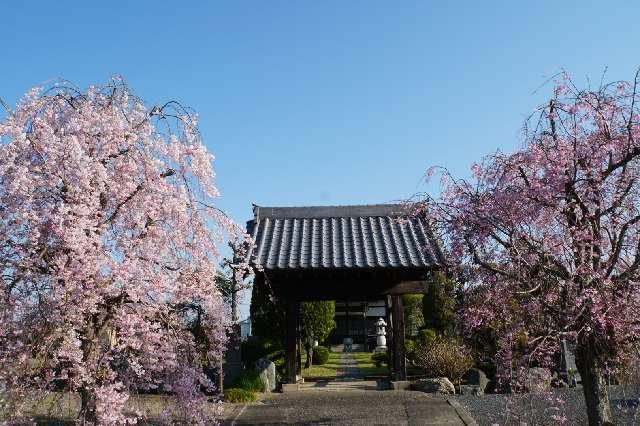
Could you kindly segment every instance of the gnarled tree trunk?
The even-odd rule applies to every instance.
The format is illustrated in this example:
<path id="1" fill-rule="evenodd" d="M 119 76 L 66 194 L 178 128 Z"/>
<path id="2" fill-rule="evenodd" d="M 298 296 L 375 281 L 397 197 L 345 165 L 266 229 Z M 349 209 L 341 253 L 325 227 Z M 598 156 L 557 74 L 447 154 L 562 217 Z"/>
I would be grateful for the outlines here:
<path id="1" fill-rule="evenodd" d="M 313 349 L 313 345 L 310 341 L 306 340 L 304 346 L 305 346 L 306 356 L 305 364 L 304 368 L 310 368 L 312 365 Z"/>
<path id="2" fill-rule="evenodd" d="M 606 373 L 604 369 L 591 348 L 579 345 L 576 349 L 576 365 L 581 377 L 587 412 L 589 426 L 612 425 L 612 420 L 607 386 Z"/>
<path id="3" fill-rule="evenodd" d="M 90 316 L 89 324 L 84 329 L 81 335 L 81 347 L 83 354 L 83 364 L 90 365 L 95 363 L 96 353 L 96 337 L 99 333 L 99 329 L 97 325 L 98 321 L 98 314 L 94 314 Z M 97 423 L 96 408 L 96 395 L 95 388 L 87 388 L 86 382 L 83 387 L 79 389 L 81 401 L 81 407 L 78 419 L 82 425 L 88 424 L 92 425 Z"/>
<path id="4" fill-rule="evenodd" d="M 85 389 L 79 391 L 81 399 L 81 409 L 79 415 L 79 419 L 83 425 L 86 424 L 95 424 L 97 420 L 96 415 L 96 399 L 95 392 Z"/>

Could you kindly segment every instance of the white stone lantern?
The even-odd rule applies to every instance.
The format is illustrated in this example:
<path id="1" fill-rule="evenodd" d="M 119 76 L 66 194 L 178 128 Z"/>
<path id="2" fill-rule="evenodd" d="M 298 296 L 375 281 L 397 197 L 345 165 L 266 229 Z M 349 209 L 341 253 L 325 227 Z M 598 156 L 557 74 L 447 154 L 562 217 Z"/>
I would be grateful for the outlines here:
<path id="1" fill-rule="evenodd" d="M 387 323 L 382 319 L 384 318 L 379 318 L 376 324 L 376 347 L 374 352 L 385 352 L 387 348 L 386 347 L 386 329 Z"/>

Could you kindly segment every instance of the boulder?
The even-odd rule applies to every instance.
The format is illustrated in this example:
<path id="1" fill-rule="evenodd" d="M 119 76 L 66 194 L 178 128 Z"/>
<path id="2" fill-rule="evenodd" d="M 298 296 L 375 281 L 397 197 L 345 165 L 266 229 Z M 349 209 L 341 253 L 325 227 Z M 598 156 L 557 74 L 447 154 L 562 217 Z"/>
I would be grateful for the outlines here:
<path id="1" fill-rule="evenodd" d="M 484 394 L 484 391 L 480 386 L 476 385 L 460 385 L 459 388 L 459 392 L 461 395 L 465 395 L 480 396 Z"/>
<path id="2" fill-rule="evenodd" d="M 525 390 L 532 393 L 545 393 L 551 391 L 551 385 L 553 377 L 551 371 L 548 369 L 540 367 L 534 367 L 528 369 L 527 376 L 525 384 Z"/>
<path id="3" fill-rule="evenodd" d="M 418 380 L 414 385 L 415 389 L 421 391 L 429 393 L 448 394 L 455 394 L 455 387 L 448 378 L 444 377 L 436 378 L 422 379 Z"/>
<path id="4" fill-rule="evenodd" d="M 481 370 L 477 368 L 471 368 L 463 375 L 462 380 L 466 385 L 470 385 L 478 387 L 481 394 L 484 394 L 489 381 L 485 373 Z"/>
<path id="5" fill-rule="evenodd" d="M 255 370 L 265 383 L 265 391 L 268 392 L 274 391 L 276 387 L 276 369 L 274 363 L 265 358 L 260 358 L 255 364 Z"/>

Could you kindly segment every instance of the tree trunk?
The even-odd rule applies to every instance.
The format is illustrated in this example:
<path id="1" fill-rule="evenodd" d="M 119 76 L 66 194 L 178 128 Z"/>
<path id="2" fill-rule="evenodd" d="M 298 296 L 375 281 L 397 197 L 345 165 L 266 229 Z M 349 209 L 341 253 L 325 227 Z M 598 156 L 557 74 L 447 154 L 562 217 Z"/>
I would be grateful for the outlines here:
<path id="1" fill-rule="evenodd" d="M 96 337 L 99 333 L 98 323 L 98 318 L 97 314 L 93 314 L 90 319 L 90 325 L 83 330 L 81 341 L 81 347 L 83 354 L 82 362 L 86 365 L 92 365 L 95 361 L 95 343 Z M 84 387 L 78 390 L 81 398 L 81 409 L 78 417 L 82 425 L 89 424 L 96 424 L 96 396 L 95 389 L 88 389 Z"/>
<path id="2" fill-rule="evenodd" d="M 97 420 L 96 415 L 96 398 L 95 393 L 89 390 L 85 389 L 81 389 L 79 393 L 81 397 L 81 409 L 79 415 L 79 419 L 82 425 L 87 424 L 95 424 Z"/>
<path id="3" fill-rule="evenodd" d="M 231 316 L 232 322 L 234 325 L 238 322 L 237 307 L 238 303 L 237 300 L 237 296 L 238 288 L 234 278 L 232 278 L 233 282 L 233 287 L 231 291 Z"/>
<path id="4" fill-rule="evenodd" d="M 590 426 L 613 425 L 612 420 L 605 371 L 599 363 L 597 358 L 593 355 L 594 351 L 587 347 L 580 346 L 576 348 L 576 365 L 581 377 L 587 412 L 588 421 Z"/>
<path id="5" fill-rule="evenodd" d="M 313 346 L 309 341 L 305 342 L 306 357 L 304 369 L 309 368 L 312 366 Z"/>

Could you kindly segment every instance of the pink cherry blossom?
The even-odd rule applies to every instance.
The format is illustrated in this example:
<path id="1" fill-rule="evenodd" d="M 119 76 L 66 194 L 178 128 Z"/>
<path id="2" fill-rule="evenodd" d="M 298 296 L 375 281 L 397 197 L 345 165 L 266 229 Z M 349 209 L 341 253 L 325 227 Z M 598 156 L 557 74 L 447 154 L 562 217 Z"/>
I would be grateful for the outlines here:
<path id="1" fill-rule="evenodd" d="M 191 113 L 174 101 L 148 109 L 119 79 L 103 87 L 91 87 L 85 93 L 65 84 L 46 90 L 34 89 L 26 94 L 0 125 L 0 268 L 2 275 L 0 298 L 0 384 L 8 391 L 0 409 L 20 417 L 25 395 L 46 394 L 60 385 L 83 396 L 83 419 L 104 424 L 125 424 L 124 406 L 131 393 L 157 389 L 173 392 L 192 422 L 203 422 L 198 407 L 206 401 L 201 391 L 214 386 L 202 372 L 203 366 L 217 365 L 225 347 L 229 313 L 214 282 L 222 238 L 246 238 L 238 227 L 213 204 L 218 193 L 214 183 L 213 158 L 203 144 Z M 187 331 L 196 306 L 201 309 L 204 340 Z"/>
<path id="2" fill-rule="evenodd" d="M 512 154 L 494 153 L 472 167 L 473 182 L 445 178 L 441 197 L 422 203 L 438 223 L 452 260 L 465 271 L 464 309 L 460 313 L 460 327 L 469 339 L 476 340 L 481 336 L 494 335 L 498 346 L 495 356 L 503 388 L 518 390 L 529 365 L 556 367 L 560 339 L 575 343 L 578 369 L 582 377 L 590 424 L 600 424 L 610 419 L 605 376 L 628 358 L 640 337 L 640 323 L 637 318 L 640 307 L 640 120 L 637 80 L 631 83 L 612 83 L 594 91 L 579 91 L 566 76 L 558 85 L 551 100 L 540 107 L 524 126 L 524 146 Z"/>

